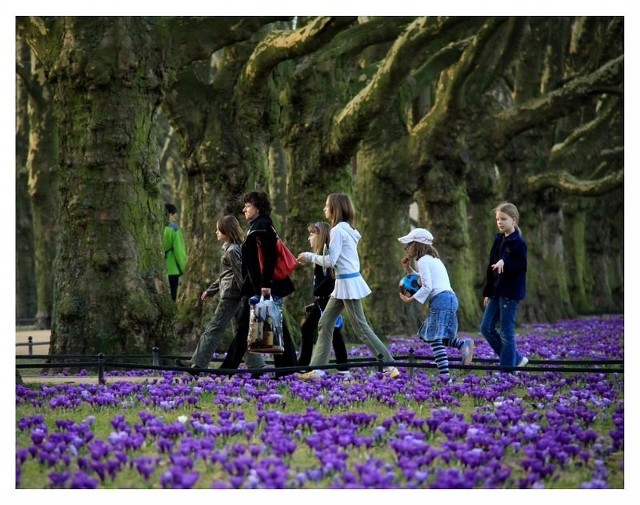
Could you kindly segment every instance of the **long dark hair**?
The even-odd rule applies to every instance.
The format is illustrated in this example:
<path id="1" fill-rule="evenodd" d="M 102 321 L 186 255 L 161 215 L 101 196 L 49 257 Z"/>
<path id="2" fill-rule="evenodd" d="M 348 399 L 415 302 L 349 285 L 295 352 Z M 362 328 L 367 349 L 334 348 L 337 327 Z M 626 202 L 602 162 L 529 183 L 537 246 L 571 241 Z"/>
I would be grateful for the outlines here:
<path id="1" fill-rule="evenodd" d="M 244 237 L 243 231 L 236 217 L 232 215 L 226 215 L 217 220 L 217 227 L 219 231 L 227 237 L 231 243 L 238 244 L 242 244 Z"/>
<path id="2" fill-rule="evenodd" d="M 331 216 L 330 218 L 332 226 L 336 226 L 340 222 L 344 221 L 353 227 L 353 223 L 355 215 L 355 210 L 351 199 L 346 193 L 333 193 L 328 195 L 327 200 Z"/>

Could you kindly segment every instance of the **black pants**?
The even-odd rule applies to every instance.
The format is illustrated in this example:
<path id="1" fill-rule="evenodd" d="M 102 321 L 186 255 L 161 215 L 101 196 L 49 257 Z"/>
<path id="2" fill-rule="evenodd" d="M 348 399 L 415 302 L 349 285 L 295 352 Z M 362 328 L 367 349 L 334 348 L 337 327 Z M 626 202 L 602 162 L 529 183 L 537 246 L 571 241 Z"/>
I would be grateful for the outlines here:
<path id="1" fill-rule="evenodd" d="M 247 297 L 243 297 L 242 304 L 242 311 L 239 317 L 237 330 L 235 336 L 230 345 L 225 358 L 219 368 L 237 369 L 242 361 L 247 349 L 247 337 L 249 329 L 250 308 Z M 284 353 L 273 355 L 275 367 L 288 367 L 297 365 L 297 360 L 295 346 L 289 332 L 284 316 L 283 319 L 283 339 Z M 276 377 L 287 375 L 294 372 L 276 372 Z"/>
<path id="2" fill-rule="evenodd" d="M 169 275 L 168 277 L 169 281 L 171 296 L 173 301 L 175 302 L 177 298 L 177 294 L 180 276 L 178 275 Z"/>
<path id="3" fill-rule="evenodd" d="M 321 312 L 326 306 L 328 302 L 328 297 L 326 298 L 318 298 L 311 309 L 307 314 L 301 328 L 301 351 L 298 360 L 298 365 L 309 365 L 312 353 L 314 341 L 319 320 L 321 316 Z M 334 328 L 332 343 L 335 354 L 337 364 L 345 363 L 348 361 L 345 343 L 340 329 Z M 348 370 L 348 368 L 338 366 L 337 370 Z"/>

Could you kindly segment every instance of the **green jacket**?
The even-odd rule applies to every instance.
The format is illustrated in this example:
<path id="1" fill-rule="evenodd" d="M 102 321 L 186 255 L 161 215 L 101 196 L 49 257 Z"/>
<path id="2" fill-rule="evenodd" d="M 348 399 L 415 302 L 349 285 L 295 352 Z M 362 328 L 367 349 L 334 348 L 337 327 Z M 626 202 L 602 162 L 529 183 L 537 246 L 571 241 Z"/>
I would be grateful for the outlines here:
<path id="1" fill-rule="evenodd" d="M 186 251 L 184 239 L 182 232 L 178 226 L 174 223 L 170 223 L 164 228 L 163 240 L 166 268 L 169 275 L 183 275 L 186 265 Z"/>

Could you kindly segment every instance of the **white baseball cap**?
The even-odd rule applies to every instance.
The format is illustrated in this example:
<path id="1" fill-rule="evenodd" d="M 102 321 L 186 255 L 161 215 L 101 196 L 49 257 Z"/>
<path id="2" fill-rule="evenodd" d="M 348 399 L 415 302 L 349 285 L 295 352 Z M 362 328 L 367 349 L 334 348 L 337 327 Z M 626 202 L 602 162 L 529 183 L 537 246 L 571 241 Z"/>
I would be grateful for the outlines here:
<path id="1" fill-rule="evenodd" d="M 423 228 L 414 228 L 408 235 L 398 238 L 399 241 L 404 244 L 407 244 L 411 242 L 416 242 L 421 243 L 427 245 L 432 245 L 434 238 L 432 234 L 427 230 Z"/>

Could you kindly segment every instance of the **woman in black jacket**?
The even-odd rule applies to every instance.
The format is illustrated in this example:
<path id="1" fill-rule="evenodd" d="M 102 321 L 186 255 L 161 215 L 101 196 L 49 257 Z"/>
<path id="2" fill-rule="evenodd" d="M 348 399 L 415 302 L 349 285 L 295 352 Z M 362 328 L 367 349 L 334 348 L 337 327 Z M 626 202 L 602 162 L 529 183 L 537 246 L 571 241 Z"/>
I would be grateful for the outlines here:
<path id="1" fill-rule="evenodd" d="M 267 193 L 254 191 L 246 194 L 243 200 L 244 204 L 243 213 L 250 226 L 245 239 L 241 246 L 242 256 L 242 270 L 243 284 L 240 292 L 243 297 L 242 309 L 236 333 L 225 358 L 219 368 L 237 369 L 247 349 L 247 337 L 249 329 L 249 322 L 250 310 L 248 299 L 254 295 L 275 298 L 283 298 L 292 293 L 295 289 L 289 277 L 279 280 L 273 278 L 276 259 L 276 247 L 277 235 L 270 217 L 271 207 Z M 284 352 L 280 354 L 273 354 L 276 367 L 297 366 L 295 347 L 283 317 L 283 336 Z M 258 248 L 262 249 L 262 269 Z M 283 373 L 276 373 L 276 376 L 287 375 Z"/>
<path id="2" fill-rule="evenodd" d="M 320 317 L 328 302 L 335 285 L 333 269 L 325 269 L 320 265 L 314 265 L 313 292 L 316 301 L 307 307 L 307 313 L 301 328 L 301 351 L 298 361 L 298 365 L 308 365 L 311 358 L 314 340 L 314 335 L 317 329 Z M 329 245 L 330 225 L 325 222 L 318 222 L 308 226 L 309 235 L 308 239 L 312 250 L 316 254 L 324 254 Z M 334 328 L 332 343 L 337 364 L 347 363 L 347 351 L 341 331 L 340 323 Z M 348 368 L 338 366 L 337 369 L 342 372 L 348 371 Z"/>

